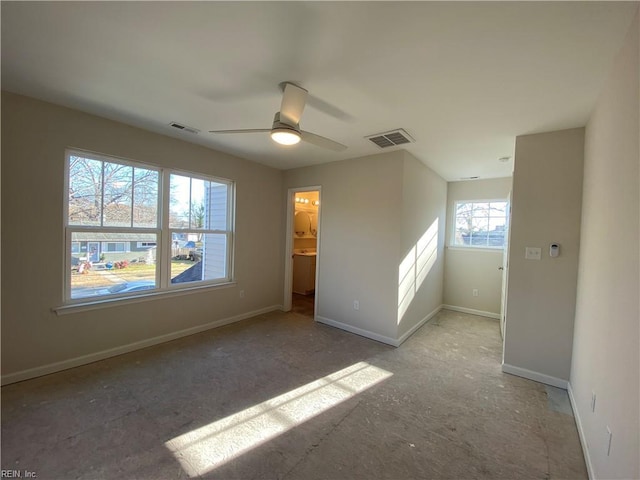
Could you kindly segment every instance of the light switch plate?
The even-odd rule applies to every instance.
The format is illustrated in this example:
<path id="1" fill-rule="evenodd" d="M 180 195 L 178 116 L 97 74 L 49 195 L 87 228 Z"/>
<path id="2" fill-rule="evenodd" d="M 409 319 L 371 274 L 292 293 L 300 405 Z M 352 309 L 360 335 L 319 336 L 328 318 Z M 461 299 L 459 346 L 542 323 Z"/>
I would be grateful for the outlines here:
<path id="1" fill-rule="evenodd" d="M 537 247 L 525 247 L 525 258 L 531 260 L 540 260 L 541 258 L 541 248 Z"/>

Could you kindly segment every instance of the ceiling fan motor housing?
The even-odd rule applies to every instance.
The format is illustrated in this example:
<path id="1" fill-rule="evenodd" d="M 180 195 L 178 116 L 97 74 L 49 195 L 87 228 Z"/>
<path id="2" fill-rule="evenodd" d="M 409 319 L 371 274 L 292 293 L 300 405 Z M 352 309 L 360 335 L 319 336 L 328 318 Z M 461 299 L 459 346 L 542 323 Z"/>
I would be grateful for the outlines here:
<path id="1" fill-rule="evenodd" d="M 282 130 L 288 130 L 293 131 L 300 134 L 299 124 L 293 125 L 286 123 L 281 121 L 280 116 L 280 112 L 276 112 L 272 127 L 272 131 L 277 129 Z"/>
<path id="2" fill-rule="evenodd" d="M 294 126 L 281 121 L 280 116 L 280 112 L 275 114 L 274 121 L 270 135 L 271 137 L 276 143 L 287 146 L 299 143 L 302 137 L 298 124 Z"/>

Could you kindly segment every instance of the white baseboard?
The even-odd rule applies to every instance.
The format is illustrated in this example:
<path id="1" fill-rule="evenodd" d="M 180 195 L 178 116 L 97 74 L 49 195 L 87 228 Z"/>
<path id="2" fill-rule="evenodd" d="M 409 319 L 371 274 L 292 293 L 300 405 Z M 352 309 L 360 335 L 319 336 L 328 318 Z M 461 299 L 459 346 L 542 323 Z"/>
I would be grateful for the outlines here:
<path id="1" fill-rule="evenodd" d="M 570 402 L 573 412 L 575 421 L 577 428 L 585 462 L 589 478 L 590 479 L 594 479 L 595 477 L 589 451 L 587 446 L 587 442 L 585 434 L 583 429 L 579 411 L 575 400 L 572 388 L 569 381 L 567 389 Z"/>
<path id="2" fill-rule="evenodd" d="M 320 316 L 316 316 L 316 321 L 331 326 L 374 340 L 396 347 L 399 346 L 398 340 L 385 336 L 347 324 L 335 320 Z"/>
<path id="3" fill-rule="evenodd" d="M 444 305 L 440 305 L 430 313 L 421 320 L 414 326 L 397 340 L 397 346 L 401 345 L 405 341 L 414 333 L 421 327 L 430 320 L 438 313 L 442 310 L 443 306 Z"/>
<path id="4" fill-rule="evenodd" d="M 500 314 L 498 313 L 488 312 L 464 307 L 460 307 L 451 305 L 442 305 L 443 310 L 444 309 L 461 312 L 490 318 L 500 320 Z"/>
<path id="5" fill-rule="evenodd" d="M 502 367 L 503 372 L 532 380 L 541 383 L 564 389 L 568 389 L 568 381 L 519 367 L 514 366 L 507 364 L 503 364 Z"/>
<path id="6" fill-rule="evenodd" d="M 87 364 L 134 351 L 205 331 L 233 323 L 262 314 L 277 310 L 283 310 L 280 304 L 271 306 L 219 320 L 163 335 L 117 347 L 73 358 L 4 375 L 1 378 L 1 384 L 4 385 L 30 379 Z"/>

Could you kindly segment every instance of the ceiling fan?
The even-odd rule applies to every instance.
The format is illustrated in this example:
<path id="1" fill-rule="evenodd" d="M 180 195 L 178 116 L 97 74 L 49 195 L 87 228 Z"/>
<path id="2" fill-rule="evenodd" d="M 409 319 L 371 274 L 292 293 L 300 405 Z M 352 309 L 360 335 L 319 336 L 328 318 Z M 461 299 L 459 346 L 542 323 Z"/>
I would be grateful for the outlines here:
<path id="1" fill-rule="evenodd" d="M 301 140 L 317 146 L 335 151 L 342 151 L 346 149 L 346 146 L 322 136 L 309 132 L 301 130 L 299 124 L 306 102 L 308 91 L 290 82 L 283 82 L 283 96 L 280 111 L 275 114 L 273 124 L 271 129 L 250 129 L 218 130 L 210 131 L 210 133 L 223 134 L 250 133 L 264 133 L 269 132 L 272 139 L 276 142 L 282 145 L 293 145 L 299 143 Z"/>

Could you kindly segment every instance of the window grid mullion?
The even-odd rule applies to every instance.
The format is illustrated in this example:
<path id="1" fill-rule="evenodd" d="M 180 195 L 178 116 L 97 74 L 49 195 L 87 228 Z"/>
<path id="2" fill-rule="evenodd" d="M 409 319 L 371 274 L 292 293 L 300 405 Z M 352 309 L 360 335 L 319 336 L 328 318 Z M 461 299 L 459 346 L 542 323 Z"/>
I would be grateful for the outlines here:
<path id="1" fill-rule="evenodd" d="M 158 271 L 159 280 L 158 284 L 160 288 L 167 288 L 170 284 L 171 270 L 172 236 L 169 226 L 170 210 L 170 171 L 163 169 L 161 171 L 161 183 L 159 195 L 162 203 L 161 212 L 161 223 L 160 227 L 162 232 L 160 246 L 157 257 L 160 263 Z"/>
<path id="2" fill-rule="evenodd" d="M 105 185 L 105 163 L 103 160 L 101 163 L 101 194 L 100 217 L 100 227 L 104 227 L 104 219 L 105 211 L 104 207 Z"/>
<path id="3" fill-rule="evenodd" d="M 192 194 L 193 182 L 193 178 L 190 178 L 189 183 L 189 217 L 188 224 L 189 228 L 192 228 L 193 224 L 192 223 Z"/>
<path id="4" fill-rule="evenodd" d="M 135 193 L 135 169 L 132 165 L 131 170 L 131 197 L 130 222 L 130 226 L 133 227 L 134 223 L 134 215 Z"/>

